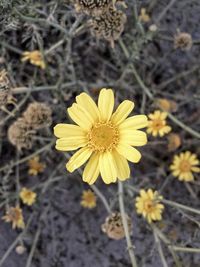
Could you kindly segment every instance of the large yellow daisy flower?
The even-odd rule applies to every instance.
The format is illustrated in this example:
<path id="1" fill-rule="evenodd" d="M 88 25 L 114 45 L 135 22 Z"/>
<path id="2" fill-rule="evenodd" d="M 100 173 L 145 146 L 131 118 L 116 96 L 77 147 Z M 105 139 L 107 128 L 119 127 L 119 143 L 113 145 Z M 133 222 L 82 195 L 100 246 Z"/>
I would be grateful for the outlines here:
<path id="1" fill-rule="evenodd" d="M 146 134 L 138 129 L 142 128 L 147 126 L 147 117 L 144 115 L 138 115 L 126 118 L 130 114 L 134 107 L 134 102 L 127 100 L 123 101 L 113 114 L 114 104 L 114 95 L 112 90 L 103 88 L 100 92 L 98 100 L 98 107 L 88 94 L 82 93 L 76 97 L 76 102 L 67 110 L 70 117 L 77 125 L 67 124 L 59 124 L 54 127 L 54 135 L 59 138 L 56 143 L 56 149 L 63 151 L 78 150 L 70 159 L 66 165 L 67 171 L 72 172 L 88 161 L 83 172 L 83 181 L 93 185 L 100 173 L 104 182 L 107 184 L 114 182 L 116 182 L 117 178 L 122 181 L 128 179 L 130 175 L 130 170 L 127 160 L 135 163 L 139 162 L 141 155 L 139 151 L 131 146 L 144 146 L 147 142 Z"/>
<path id="2" fill-rule="evenodd" d="M 174 156 L 173 162 L 170 167 L 170 169 L 172 172 L 173 176 L 177 177 L 180 181 L 186 181 L 186 182 L 195 180 L 194 179 L 193 172 L 199 173 L 200 172 L 200 168 L 198 167 L 199 163 L 199 161 L 196 154 L 192 154 L 190 151 L 186 151 Z"/>

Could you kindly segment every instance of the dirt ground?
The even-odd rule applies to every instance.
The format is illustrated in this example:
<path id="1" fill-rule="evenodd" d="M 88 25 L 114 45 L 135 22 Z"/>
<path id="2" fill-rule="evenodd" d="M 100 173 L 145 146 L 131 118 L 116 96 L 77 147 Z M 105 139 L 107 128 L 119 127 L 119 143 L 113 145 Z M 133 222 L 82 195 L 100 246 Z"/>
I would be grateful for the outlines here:
<path id="1" fill-rule="evenodd" d="M 118 241 L 109 239 L 101 230 L 101 226 L 108 214 L 100 198 L 97 199 L 97 206 L 91 210 L 84 209 L 80 204 L 82 191 L 90 187 L 82 181 L 78 170 L 71 174 L 66 171 L 65 164 L 70 153 L 62 153 L 54 149 L 55 139 L 52 128 L 58 123 L 68 121 L 65 110 L 75 101 L 75 96 L 84 90 L 97 100 L 98 90 L 104 87 L 113 88 L 118 103 L 127 98 L 135 102 L 134 114 L 148 114 L 155 110 L 155 98 L 165 98 L 175 101 L 177 108 L 172 115 L 197 133 L 200 128 L 200 96 L 199 92 L 200 80 L 200 0 L 171 0 L 125 0 L 128 8 L 124 9 L 128 19 L 120 40 L 116 40 L 114 50 L 106 40 L 99 40 L 92 36 L 87 26 L 88 16 L 77 14 L 72 3 L 67 0 L 17 0 L 0 0 L 0 69 L 7 69 L 12 87 L 12 93 L 16 100 L 16 106 L 9 104 L 6 109 L 12 114 L 0 110 L 0 217 L 4 216 L 7 203 L 15 203 L 16 195 L 16 176 L 18 171 L 21 186 L 33 188 L 37 194 L 37 203 L 31 207 L 23 206 L 25 221 L 28 226 L 24 234 L 21 230 L 13 230 L 10 224 L 0 221 L 0 267 L 127 267 L 131 266 L 125 238 Z M 177 251 L 179 266 L 174 260 L 166 244 L 162 242 L 162 249 L 168 265 L 164 265 L 160 257 L 151 228 L 144 219 L 136 214 L 133 200 L 138 194 L 127 188 L 155 188 L 167 199 L 198 210 L 200 205 L 200 184 L 199 177 L 188 185 L 172 177 L 168 169 L 174 154 L 187 150 L 199 154 L 199 139 L 175 121 L 169 119 L 169 123 L 175 132 L 180 135 L 183 144 L 174 152 L 168 152 L 167 147 L 167 137 L 159 138 L 148 137 L 149 143 L 141 149 L 142 159 L 139 164 L 132 165 L 131 178 L 125 182 L 127 189 L 124 193 L 125 207 L 132 220 L 133 226 L 132 238 L 139 267 L 200 267 L 200 232 L 199 227 L 200 215 L 192 213 L 166 205 L 162 222 L 158 222 L 157 226 L 174 245 L 190 248 L 198 248 L 199 252 Z M 52 110 L 53 120 L 51 126 L 40 130 L 36 133 L 34 146 L 28 150 L 24 149 L 18 154 L 15 147 L 8 141 L 7 130 L 33 100 L 48 103 Z M 46 55 L 47 68 L 43 70 L 31 64 L 21 62 L 21 52 L 34 50 L 49 51 Z M 105 185 L 99 178 L 95 185 L 105 196 L 113 210 L 119 210 L 117 184 Z M 173 39 L 178 30 L 192 34 L 193 46 L 189 51 L 175 50 Z M 46 163 L 45 171 L 35 176 L 29 176 L 27 160 L 39 153 L 41 161 Z M 136 24 L 135 9 L 139 12 L 144 6 L 150 16 L 150 21 L 142 24 L 142 29 Z M 133 62 L 137 73 L 154 98 L 149 98 L 142 87 L 131 67 Z M 23 255 L 18 255 L 15 250 L 21 239 L 26 249 Z M 148 30 L 151 25 L 157 25 L 157 31 Z M 124 53 L 128 50 L 130 58 Z"/>

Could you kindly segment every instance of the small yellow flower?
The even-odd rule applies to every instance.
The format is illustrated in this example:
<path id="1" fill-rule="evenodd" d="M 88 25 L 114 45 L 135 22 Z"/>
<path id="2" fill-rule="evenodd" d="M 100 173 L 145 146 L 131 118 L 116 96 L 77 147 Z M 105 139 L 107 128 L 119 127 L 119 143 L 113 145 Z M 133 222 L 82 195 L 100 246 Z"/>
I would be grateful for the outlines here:
<path id="1" fill-rule="evenodd" d="M 95 207 L 96 207 L 96 197 L 94 193 L 90 190 L 84 190 L 82 194 L 82 198 L 80 203 L 82 207 L 86 208 L 91 209 Z"/>
<path id="2" fill-rule="evenodd" d="M 141 8 L 140 15 L 139 16 L 139 20 L 143 22 L 149 22 L 150 21 L 150 17 L 146 12 L 146 8 Z"/>
<path id="3" fill-rule="evenodd" d="M 40 160 L 39 156 L 35 156 L 35 157 L 29 160 L 28 162 L 29 168 L 29 172 L 28 172 L 29 174 L 35 176 L 39 174 L 37 173 L 42 173 L 44 170 L 46 166 L 45 164 L 40 162 L 39 160 Z"/>
<path id="4" fill-rule="evenodd" d="M 29 206 L 30 206 L 35 203 L 37 194 L 34 192 L 26 188 L 22 188 L 22 190 L 20 192 L 20 197 L 23 203 L 28 205 Z"/>
<path id="5" fill-rule="evenodd" d="M 148 126 L 147 133 L 151 134 L 155 137 L 159 135 L 161 137 L 170 132 L 171 131 L 171 127 L 166 124 L 167 113 L 166 112 L 162 112 L 159 110 L 157 110 L 150 114 L 148 116 L 150 120 L 148 122 Z"/>
<path id="6" fill-rule="evenodd" d="M 45 69 L 46 65 L 44 61 L 43 57 L 40 51 L 39 50 L 36 50 L 32 51 L 25 51 L 22 55 L 21 61 L 23 62 L 26 61 L 30 61 L 31 64 L 38 66 L 43 69 Z"/>
<path id="7" fill-rule="evenodd" d="M 1 218 L 6 222 L 10 222 L 12 223 L 12 227 L 13 229 L 18 228 L 19 228 L 23 229 L 25 226 L 24 220 L 22 212 L 22 210 L 18 205 L 15 207 L 11 207 L 7 210 L 6 215 Z"/>
<path id="8" fill-rule="evenodd" d="M 121 103 L 114 113 L 114 95 L 112 90 L 103 88 L 100 92 L 98 100 L 98 107 L 96 104 L 85 92 L 76 97 L 76 102 L 68 110 L 69 115 L 77 125 L 69 124 L 59 124 L 54 127 L 54 135 L 59 138 L 56 142 L 56 149 L 63 151 L 78 150 L 71 158 L 66 165 L 67 171 L 72 172 L 87 162 L 83 172 L 83 181 L 92 184 L 94 183 L 100 174 L 101 174 L 103 181 L 107 184 L 117 181 L 117 178 L 122 181 L 127 180 L 130 176 L 130 169 L 127 160 L 135 163 L 139 162 L 141 155 L 139 151 L 132 146 L 144 146 L 147 142 L 146 134 L 139 129 L 143 128 L 147 126 L 147 117 L 144 115 L 138 115 L 127 118 L 133 109 L 135 104 L 132 101 L 126 100 Z"/>
<path id="9" fill-rule="evenodd" d="M 193 172 L 199 173 L 200 172 L 200 168 L 196 166 L 199 165 L 199 161 L 196 154 L 193 154 L 189 151 L 185 151 L 187 152 L 183 152 L 178 155 L 175 155 L 173 161 L 172 166 L 171 164 L 170 169 L 172 172 L 173 176 L 177 177 L 180 181 L 186 181 L 186 182 L 195 180 L 194 179 Z"/>
<path id="10" fill-rule="evenodd" d="M 154 191 L 151 189 L 146 190 L 148 191 L 142 190 L 140 190 L 140 196 L 136 198 L 136 204 L 135 204 L 137 211 L 138 214 L 142 214 L 145 219 L 150 223 L 153 221 L 158 221 L 162 219 L 162 213 L 164 208 L 164 204 L 160 204 L 160 199 L 161 201 L 163 197 L 159 195 L 157 191 L 152 192 Z"/>

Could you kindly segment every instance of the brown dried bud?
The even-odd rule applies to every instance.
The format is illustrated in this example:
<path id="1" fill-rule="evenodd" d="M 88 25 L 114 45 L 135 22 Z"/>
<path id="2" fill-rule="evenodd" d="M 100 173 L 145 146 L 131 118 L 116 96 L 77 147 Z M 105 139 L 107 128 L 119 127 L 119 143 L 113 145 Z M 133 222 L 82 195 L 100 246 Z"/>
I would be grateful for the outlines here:
<path id="1" fill-rule="evenodd" d="M 174 41 L 174 45 L 175 49 L 179 48 L 184 51 L 187 51 L 191 49 L 193 43 L 191 35 L 188 33 L 183 32 L 179 32 L 176 36 L 175 34 Z"/>
<path id="2" fill-rule="evenodd" d="M 34 129 L 38 129 L 46 126 L 51 125 L 52 121 L 52 111 L 50 107 L 46 104 L 45 103 L 33 102 L 35 103 L 30 103 L 28 107 L 24 113 L 23 112 L 23 116 L 25 120 L 30 126 L 30 127 Z"/>
<path id="3" fill-rule="evenodd" d="M 85 13 L 89 15 L 99 16 L 100 15 L 104 12 L 111 6 L 112 6 L 114 1 L 112 0 L 76 0 L 75 7 L 75 8 L 77 12 L 81 12 Z"/>
<path id="4" fill-rule="evenodd" d="M 112 239 L 118 240 L 124 238 L 125 235 L 123 226 L 121 214 L 118 212 L 114 212 L 116 213 L 113 213 L 109 216 L 106 218 L 105 222 L 101 227 L 103 232 L 105 233 Z M 131 233 L 132 227 L 132 225 L 130 217 L 126 214 L 126 218 L 128 223 L 129 232 Z"/>
<path id="5" fill-rule="evenodd" d="M 6 105 L 8 103 L 10 96 L 10 84 L 9 80 L 7 76 L 7 72 L 5 70 L 1 70 L 3 71 L 0 71 L 0 107 Z"/>
<path id="6" fill-rule="evenodd" d="M 30 128 L 26 121 L 22 118 L 20 118 L 17 120 L 9 127 L 8 132 L 8 138 L 11 143 L 20 151 L 22 148 L 29 149 L 32 147 L 33 143 L 33 131 L 30 131 Z"/>
<path id="7" fill-rule="evenodd" d="M 174 133 L 170 133 L 168 136 L 168 151 L 172 152 L 173 151 L 174 151 L 179 148 L 182 142 L 180 136 L 178 134 Z"/>
<path id="8" fill-rule="evenodd" d="M 96 36 L 98 38 L 103 38 L 111 42 L 111 46 L 113 47 L 114 45 L 114 41 L 118 39 L 119 39 L 120 36 L 124 29 L 124 25 L 127 19 L 125 13 L 119 10 L 116 10 L 112 8 L 109 8 L 109 10 L 101 15 L 101 16 L 91 19 L 91 30 L 92 34 Z"/>

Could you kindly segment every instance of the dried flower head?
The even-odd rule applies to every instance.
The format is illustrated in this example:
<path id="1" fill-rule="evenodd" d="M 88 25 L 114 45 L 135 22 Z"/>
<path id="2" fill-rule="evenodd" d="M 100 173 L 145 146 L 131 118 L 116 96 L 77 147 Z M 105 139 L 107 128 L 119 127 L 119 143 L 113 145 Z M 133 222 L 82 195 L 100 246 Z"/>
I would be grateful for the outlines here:
<path id="1" fill-rule="evenodd" d="M 43 69 L 47 68 L 46 67 L 43 57 L 40 51 L 39 50 L 35 50 L 33 51 L 25 51 L 22 55 L 21 61 L 24 62 L 24 61 L 28 61 L 32 64 L 38 66 Z"/>
<path id="2" fill-rule="evenodd" d="M 180 147 L 181 143 L 181 139 L 179 135 L 175 133 L 170 133 L 168 136 L 168 151 L 174 151 L 178 148 Z"/>
<path id="3" fill-rule="evenodd" d="M 162 137 L 163 136 L 171 131 L 171 127 L 167 125 L 166 121 L 167 115 L 167 113 L 166 112 L 162 112 L 158 110 L 157 110 L 153 113 L 148 115 L 149 119 L 150 119 L 148 123 L 147 133 L 149 133 L 153 135 L 154 136 L 158 136 L 158 135 Z"/>
<path id="4" fill-rule="evenodd" d="M 46 104 L 45 103 L 33 102 L 34 103 L 30 103 L 28 107 L 24 113 L 23 112 L 23 116 L 27 123 L 28 124 L 34 129 L 38 129 L 43 127 L 51 125 L 52 121 L 52 111 L 50 107 Z"/>
<path id="5" fill-rule="evenodd" d="M 36 156 L 34 157 L 28 161 L 29 169 L 28 173 L 31 175 L 35 176 L 38 175 L 38 174 L 43 172 L 46 166 L 45 164 L 40 162 L 40 160 L 39 156 Z"/>
<path id="6" fill-rule="evenodd" d="M 25 226 L 24 220 L 22 212 L 22 209 L 18 206 L 14 207 L 10 207 L 6 212 L 6 215 L 1 218 L 6 222 L 10 222 L 12 223 L 12 227 L 13 229 L 18 228 L 19 228 L 23 229 Z"/>
<path id="7" fill-rule="evenodd" d="M 5 70 L 1 70 L 3 71 L 0 71 L 0 107 L 5 105 L 9 102 L 10 94 L 10 84 L 9 80 L 7 76 L 7 72 Z"/>
<path id="8" fill-rule="evenodd" d="M 8 132 L 8 138 L 11 143 L 12 144 L 20 151 L 22 148 L 29 149 L 32 147 L 33 143 L 33 130 L 32 132 L 27 124 L 27 122 L 22 118 L 20 118 L 17 120 L 9 127 Z"/>
<path id="9" fill-rule="evenodd" d="M 63 151 L 78 150 L 69 160 L 66 166 L 67 170 L 72 172 L 87 162 L 83 172 L 83 181 L 84 181 L 92 185 L 97 179 L 100 173 L 101 174 L 103 181 L 107 184 L 118 181 L 117 179 L 123 181 L 129 178 L 130 174 L 130 169 L 127 160 L 135 163 L 139 162 L 141 155 L 139 151 L 132 146 L 144 146 L 147 142 L 146 133 L 138 129 L 146 127 L 147 123 L 147 117 L 144 115 L 138 115 L 127 118 L 133 109 L 135 104 L 132 101 L 126 100 L 121 103 L 114 113 L 114 94 L 112 90 L 103 88 L 100 92 L 98 100 L 98 107 L 89 95 L 82 93 L 76 97 L 76 102 L 71 107 L 67 109 L 69 115 L 77 125 L 69 124 L 59 124 L 54 127 L 54 135 L 59 138 L 56 142 L 56 149 Z"/>
<path id="10" fill-rule="evenodd" d="M 124 238 L 125 234 L 123 226 L 121 214 L 118 212 L 114 212 L 116 213 L 113 213 L 106 218 L 105 222 L 101 227 L 103 232 L 107 234 L 109 238 L 117 240 Z M 132 229 L 132 223 L 130 218 L 126 213 L 126 220 L 127 218 L 129 232 L 131 233 Z"/>
<path id="11" fill-rule="evenodd" d="M 147 8 L 141 8 L 140 15 L 139 16 L 139 20 L 142 22 L 149 22 L 150 20 L 150 16 L 147 14 L 146 9 Z"/>
<path id="12" fill-rule="evenodd" d="M 199 161 L 196 154 L 192 154 L 190 151 L 186 151 L 174 156 L 172 165 L 170 167 L 171 172 L 172 170 L 172 175 L 176 177 L 181 181 L 187 181 L 185 182 L 193 181 L 194 179 L 193 173 L 198 173 L 200 172 L 200 168 L 198 167 L 199 163 Z"/>
<path id="13" fill-rule="evenodd" d="M 75 3 L 75 8 L 77 12 L 81 12 L 85 13 L 89 15 L 98 16 L 100 15 L 107 10 L 110 6 L 114 6 L 115 3 L 113 3 L 117 1 L 115 0 L 76 0 Z"/>
<path id="14" fill-rule="evenodd" d="M 20 193 L 20 197 L 24 205 L 25 204 L 29 206 L 33 205 L 35 203 L 37 194 L 34 192 L 24 187 L 24 188 L 21 189 Z"/>
<path id="15" fill-rule="evenodd" d="M 86 208 L 91 209 L 95 207 L 96 207 L 96 197 L 94 193 L 90 190 L 84 190 L 82 194 L 82 197 L 81 202 L 80 202 L 82 207 Z"/>
<path id="16" fill-rule="evenodd" d="M 118 39 L 122 33 L 124 29 L 124 25 L 125 25 L 127 19 L 125 13 L 120 10 L 116 10 L 112 8 L 109 8 L 109 10 L 98 17 L 94 17 L 91 21 L 91 30 L 92 34 L 98 38 L 103 38 L 109 41 L 110 42 L 112 47 L 114 47 L 114 41 Z"/>
<path id="17" fill-rule="evenodd" d="M 156 191 L 152 192 L 154 191 L 151 189 L 146 190 L 148 191 L 142 190 L 140 190 L 140 196 L 136 198 L 136 204 L 135 204 L 137 211 L 138 214 L 142 214 L 145 219 L 150 223 L 153 221 L 158 221 L 162 219 L 162 213 L 164 208 L 164 204 L 160 204 L 160 200 L 162 200 L 162 196 L 158 195 L 158 192 Z"/>
<path id="18" fill-rule="evenodd" d="M 191 35 L 188 33 L 183 32 L 179 32 L 175 35 L 174 40 L 174 45 L 175 49 L 179 48 L 184 51 L 187 51 L 191 49 L 193 43 Z"/>
<path id="19" fill-rule="evenodd" d="M 166 112 L 175 112 L 177 109 L 177 105 L 175 101 L 164 98 L 158 98 L 156 101 L 156 105 L 161 109 Z"/>

